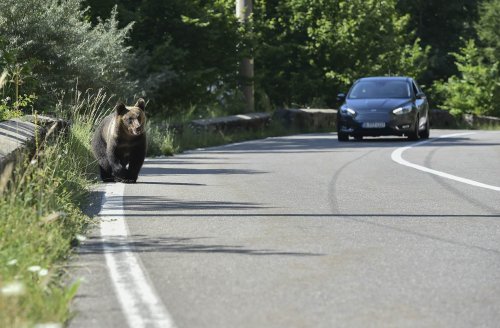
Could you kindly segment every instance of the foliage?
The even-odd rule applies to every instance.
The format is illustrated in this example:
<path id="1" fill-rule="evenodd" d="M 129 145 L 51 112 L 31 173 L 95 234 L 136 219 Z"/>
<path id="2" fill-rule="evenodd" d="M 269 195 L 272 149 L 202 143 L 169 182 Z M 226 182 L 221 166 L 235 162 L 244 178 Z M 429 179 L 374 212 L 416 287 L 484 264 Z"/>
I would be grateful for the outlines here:
<path id="1" fill-rule="evenodd" d="M 465 46 L 461 48 L 459 53 L 454 53 L 458 74 L 449 78 L 446 82 L 436 82 L 435 87 L 443 96 L 444 100 L 441 107 L 450 110 L 453 114 L 472 113 L 479 115 L 485 115 L 500 116 L 500 69 L 499 65 L 500 55 L 500 43 L 498 36 L 500 25 L 500 0 L 490 0 L 485 2 L 481 8 L 480 19 L 476 27 L 480 39 L 478 43 L 472 39 L 467 41 Z"/>
<path id="2" fill-rule="evenodd" d="M 319 0 L 295 0 L 286 2 L 275 0 L 256 1 L 254 19 L 258 42 L 256 49 L 256 68 L 260 88 L 267 91 L 271 99 L 278 104 L 292 104 L 309 105 L 313 99 L 324 99 L 324 105 L 332 105 L 336 92 L 345 88 L 357 78 L 367 75 L 387 75 L 396 74 L 409 75 L 418 78 L 425 69 L 427 50 L 420 47 L 419 40 L 405 30 L 410 17 L 398 15 L 395 9 L 396 1 L 348 1 L 339 2 Z"/>
<path id="3" fill-rule="evenodd" d="M 466 46 L 461 49 L 461 53 L 455 53 L 456 62 L 460 75 L 451 77 L 444 83 L 437 82 L 435 85 L 438 92 L 443 93 L 445 100 L 441 108 L 448 110 L 453 114 L 458 115 L 464 113 L 473 113 L 479 115 L 500 115 L 498 105 L 492 102 L 494 94 L 499 91 L 500 84 L 498 78 L 498 65 L 497 63 L 492 66 L 485 66 L 474 41 L 467 41 Z"/>
<path id="4" fill-rule="evenodd" d="M 168 129 L 164 129 L 157 125 L 152 124 L 148 121 L 147 132 L 147 136 L 148 146 L 147 148 L 148 156 L 158 156 L 162 155 L 171 156 L 179 152 L 178 148 L 174 143 L 174 132 Z"/>
<path id="5" fill-rule="evenodd" d="M 110 18 L 93 26 L 86 18 L 86 12 L 82 7 L 82 0 L 68 0 L 64 1 L 54 0 L 41 1 L 35 0 L 1 0 L 0 5 L 0 71 L 7 71 L 12 79 L 3 92 L 13 98 L 22 93 L 38 95 L 42 104 L 53 104 L 62 90 L 78 87 L 84 90 L 90 88 L 96 90 L 102 86 L 119 95 L 132 92 L 136 86 L 129 76 L 128 68 L 133 59 L 129 46 L 125 46 L 125 40 L 130 30 L 131 24 L 119 29 L 116 17 L 116 11 L 112 11 Z"/>
<path id="6" fill-rule="evenodd" d="M 500 0 L 490 0 L 482 3 L 480 18 L 476 26 L 477 33 L 485 51 L 485 55 L 489 61 L 494 62 L 500 61 Z"/>
<path id="7" fill-rule="evenodd" d="M 13 118 L 17 118 L 21 117 L 25 113 L 33 113 L 33 105 L 36 99 L 36 95 L 28 95 L 24 94 L 19 96 L 17 100 L 13 101 L 9 96 L 3 99 L 0 99 L 0 120 L 7 120 Z"/>
<path id="8" fill-rule="evenodd" d="M 430 86 L 434 80 L 445 79 L 457 73 L 457 69 L 454 63 L 455 59 L 451 54 L 459 51 L 463 44 L 461 39 L 469 39 L 475 37 L 475 32 L 473 26 L 478 17 L 478 4 L 483 1 L 478 0 L 431 1 L 423 0 L 399 0 L 397 3 L 397 9 L 401 14 L 410 16 L 407 27 L 409 31 L 415 31 L 416 35 L 421 41 L 423 47 L 430 47 L 428 59 L 428 68 L 424 73 L 419 82 L 424 84 Z"/>
<path id="9" fill-rule="evenodd" d="M 426 55 L 428 50 L 420 46 L 420 40 L 407 31 L 409 16 L 399 15 L 395 8 L 397 1 L 354 1 L 296 0 L 290 1 L 266 0 L 255 0 L 252 22 L 246 26 L 239 25 L 235 18 L 234 0 L 220 0 L 212 2 L 197 0 L 186 1 L 176 0 L 162 2 L 147 0 L 136 3 L 118 0 L 118 14 L 124 24 L 135 20 L 130 42 L 139 48 L 144 58 L 139 65 L 149 74 L 161 75 L 157 91 L 150 94 L 156 107 L 164 105 L 168 109 L 164 114 L 171 115 L 195 105 L 199 108 L 219 106 L 227 112 L 242 111 L 241 96 L 236 90 L 238 83 L 238 63 L 243 56 L 252 55 L 255 60 L 257 105 L 259 110 L 280 106 L 305 105 L 332 106 L 335 92 L 344 88 L 356 78 L 365 75 L 403 74 L 419 77 L 426 67 Z M 105 14 L 115 1 L 87 0 L 94 17 Z"/>
<path id="10" fill-rule="evenodd" d="M 220 0 L 210 2 L 199 0 L 174 0 L 166 1 L 144 0 L 139 3 L 130 1 L 94 0 L 86 0 L 94 17 L 106 17 L 109 10 L 116 1 L 120 20 L 125 24 L 134 21 L 134 28 L 131 33 L 129 44 L 135 47 L 138 55 L 134 71 L 141 80 L 145 90 L 152 101 L 150 107 L 159 111 L 163 109 L 163 115 L 177 114 L 193 104 L 203 107 L 217 105 L 228 107 L 235 103 L 233 99 L 239 96 L 235 93 L 237 81 L 238 57 L 236 46 L 240 39 L 236 18 L 234 16 L 234 1 Z"/>
<path id="11" fill-rule="evenodd" d="M 97 93 L 75 93 L 71 99 L 71 103 L 58 104 L 68 108 L 57 108 L 60 112 L 71 113 L 72 128 L 59 134 L 49 132 L 44 139 L 37 138 L 35 155 L 26 154 L 25 160 L 15 165 L 8 165 L 0 176 L 0 211 L 2 215 L 0 222 L 0 300 L 0 327 L 31 327 L 51 322 L 64 324 L 70 317 L 70 303 L 78 288 L 78 282 L 69 283 L 66 274 L 67 268 L 64 262 L 71 256 L 73 249 L 83 238 L 90 220 L 80 209 L 88 203 L 90 182 L 98 169 L 90 150 L 90 140 L 93 128 L 109 110 L 110 98 L 100 89 Z"/>
<path id="12" fill-rule="evenodd" d="M 36 153 L 33 157 L 27 157 L 23 164 L 15 167 L 8 166 L 2 175 L 0 186 L 0 211 L 2 215 L 0 222 L 0 290 L 0 327 L 25 327 L 50 322 L 65 322 L 69 317 L 69 303 L 76 292 L 77 284 L 66 286 L 61 284 L 61 275 L 65 272 L 61 262 L 67 259 L 71 252 L 71 248 L 83 232 L 89 219 L 80 211 L 80 205 L 86 200 L 88 183 L 84 175 L 90 162 L 88 155 L 81 143 L 87 127 L 78 124 L 69 133 L 68 139 L 56 138 L 49 138 L 43 146 L 39 144 Z"/>

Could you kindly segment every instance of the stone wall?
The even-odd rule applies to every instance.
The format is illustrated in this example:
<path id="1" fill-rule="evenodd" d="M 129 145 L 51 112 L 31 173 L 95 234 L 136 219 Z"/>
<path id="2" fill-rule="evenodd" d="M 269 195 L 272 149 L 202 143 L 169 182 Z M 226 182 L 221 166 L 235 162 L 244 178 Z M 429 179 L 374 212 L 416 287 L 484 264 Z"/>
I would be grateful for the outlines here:
<path id="1" fill-rule="evenodd" d="M 303 130 L 325 130 L 336 131 L 337 110 L 333 109 L 278 109 L 273 114 L 267 113 L 252 113 L 207 119 L 203 119 L 191 121 L 188 125 L 191 129 L 213 132 L 220 131 L 225 132 L 236 132 L 244 130 L 253 130 L 266 128 L 272 120 L 280 122 L 287 128 L 295 128 Z M 33 149 L 35 145 L 37 132 L 40 143 L 46 134 L 64 130 L 70 123 L 66 121 L 43 116 L 26 116 L 22 118 L 0 122 L 0 173 L 8 162 L 16 159 L 21 154 L 25 153 L 27 149 Z M 487 127 L 496 128 L 500 127 L 500 118 L 479 116 L 466 114 L 459 118 L 453 116 L 447 111 L 435 109 L 430 111 L 431 128 L 470 128 Z M 176 128 L 182 133 L 184 127 L 180 126 Z"/>
<path id="2" fill-rule="evenodd" d="M 47 135 L 54 133 L 59 132 L 68 126 L 69 122 L 44 116 L 23 116 L 25 117 L 0 122 L 0 174 L 9 162 L 17 160 L 21 156 L 30 151 L 34 151 L 37 141 L 40 145 Z"/>

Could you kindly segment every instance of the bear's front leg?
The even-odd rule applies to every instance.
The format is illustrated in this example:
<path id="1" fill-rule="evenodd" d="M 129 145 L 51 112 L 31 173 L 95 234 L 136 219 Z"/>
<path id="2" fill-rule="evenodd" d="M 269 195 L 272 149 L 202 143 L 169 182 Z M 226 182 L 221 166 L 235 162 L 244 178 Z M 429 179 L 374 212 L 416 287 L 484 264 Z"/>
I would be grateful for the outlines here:
<path id="1" fill-rule="evenodd" d="M 112 172 L 110 167 L 108 166 L 103 167 L 102 165 L 99 165 L 100 171 L 101 180 L 104 182 L 115 182 Z"/>
<path id="2" fill-rule="evenodd" d="M 131 173 L 130 169 L 124 169 L 122 173 L 122 174 L 115 176 L 115 180 L 116 182 L 129 183 L 135 183 L 137 179 L 137 176 L 133 176 L 135 175 Z"/>
<path id="3" fill-rule="evenodd" d="M 113 170 L 114 179 L 116 182 L 129 183 L 130 183 L 130 175 L 129 170 L 120 165 L 120 167 L 115 170 Z"/>
<path id="4" fill-rule="evenodd" d="M 114 154 L 114 151 L 110 150 L 108 150 L 108 155 L 107 155 L 110 168 L 111 168 L 112 174 L 114 178 L 114 181 L 118 182 L 122 182 L 125 178 L 126 181 L 128 175 L 127 170 L 122 163 L 119 157 Z"/>
<path id="5" fill-rule="evenodd" d="M 128 175 L 129 183 L 134 183 L 137 181 L 139 173 L 141 169 L 144 162 L 145 156 L 145 151 L 146 150 L 142 149 L 141 150 L 137 150 L 135 154 L 131 157 L 129 162 L 128 165 Z"/>

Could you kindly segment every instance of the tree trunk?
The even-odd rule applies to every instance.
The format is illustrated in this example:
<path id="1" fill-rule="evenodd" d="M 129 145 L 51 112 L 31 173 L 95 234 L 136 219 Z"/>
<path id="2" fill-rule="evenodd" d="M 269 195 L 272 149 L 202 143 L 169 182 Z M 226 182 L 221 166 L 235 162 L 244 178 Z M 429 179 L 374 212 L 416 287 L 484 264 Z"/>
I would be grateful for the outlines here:
<path id="1" fill-rule="evenodd" d="M 253 58 L 244 58 L 240 64 L 240 82 L 243 95 L 244 95 L 246 112 L 255 112 L 254 93 L 254 63 Z M 249 18 L 253 11 L 253 7 L 252 0 L 236 0 L 236 16 L 241 24 L 246 24 Z"/>

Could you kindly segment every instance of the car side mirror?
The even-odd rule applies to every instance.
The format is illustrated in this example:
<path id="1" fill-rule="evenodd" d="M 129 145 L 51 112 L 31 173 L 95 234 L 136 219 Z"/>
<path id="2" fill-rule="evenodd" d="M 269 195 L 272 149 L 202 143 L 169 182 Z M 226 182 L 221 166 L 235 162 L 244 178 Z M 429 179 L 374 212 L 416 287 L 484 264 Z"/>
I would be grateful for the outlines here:
<path id="1" fill-rule="evenodd" d="M 422 92 L 420 92 L 416 94 L 416 99 L 421 99 L 425 98 L 425 94 Z"/>
<path id="2" fill-rule="evenodd" d="M 337 101 L 344 101 L 346 97 L 347 96 L 343 93 L 339 93 L 337 96 Z"/>

